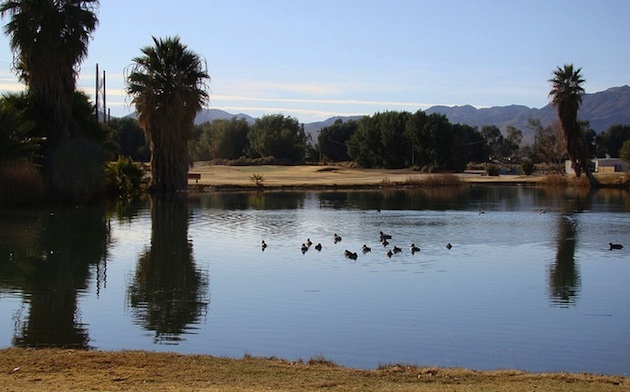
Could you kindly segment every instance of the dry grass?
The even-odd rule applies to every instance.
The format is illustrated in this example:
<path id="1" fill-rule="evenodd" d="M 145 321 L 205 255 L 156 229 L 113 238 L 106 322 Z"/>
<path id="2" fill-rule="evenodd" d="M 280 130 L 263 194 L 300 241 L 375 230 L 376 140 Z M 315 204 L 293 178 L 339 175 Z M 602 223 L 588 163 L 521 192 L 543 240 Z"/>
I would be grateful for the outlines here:
<path id="1" fill-rule="evenodd" d="M 559 174 L 552 174 L 542 177 L 542 178 L 540 182 L 540 185 L 547 187 L 566 187 L 568 183 L 567 178 L 565 175 Z"/>
<path id="2" fill-rule="evenodd" d="M 0 193 L 0 206 L 17 206 L 33 204 L 44 200 L 46 193 L 46 189 L 43 177 L 35 165 L 29 162 L 13 162 L 4 164 L 0 168 L 0 182 L 4 191 Z"/>
<path id="3" fill-rule="evenodd" d="M 3 390 L 12 391 L 143 391 L 315 391 L 329 390 L 342 391 L 453 391 L 471 392 L 491 391 L 581 391 L 594 392 L 627 390 L 630 380 L 626 377 L 583 374 L 534 374 L 509 370 L 484 372 L 461 369 L 450 369 L 401 365 L 387 365 L 375 370 L 360 370 L 341 367 L 321 358 L 305 361 L 292 362 L 276 359 L 263 359 L 246 356 L 242 359 L 230 359 L 205 356 L 141 352 L 108 352 L 61 350 L 5 349 L 0 352 L 0 382 Z"/>
<path id="4" fill-rule="evenodd" d="M 460 177 L 454 174 L 450 173 L 444 173 L 442 174 L 433 174 L 418 178 L 408 178 L 406 182 L 407 185 L 430 186 L 440 187 L 449 186 L 459 186 L 463 184 L 463 182 Z"/>
<path id="5" fill-rule="evenodd" d="M 365 169 L 346 166 L 311 166 L 307 165 L 295 166 L 228 166 L 212 165 L 206 162 L 196 162 L 191 170 L 202 175 L 197 188 L 194 182 L 190 183 L 191 189 L 220 188 L 257 188 L 250 179 L 253 172 L 264 175 L 264 185 L 266 189 L 288 187 L 306 188 L 329 187 L 369 187 L 382 188 L 398 186 L 419 186 L 444 184 L 455 185 L 458 181 L 463 184 L 470 183 L 528 183 L 535 184 L 540 180 L 541 176 L 521 176 L 507 175 L 495 177 L 483 176 L 479 174 L 435 174 L 419 173 L 410 169 Z"/>

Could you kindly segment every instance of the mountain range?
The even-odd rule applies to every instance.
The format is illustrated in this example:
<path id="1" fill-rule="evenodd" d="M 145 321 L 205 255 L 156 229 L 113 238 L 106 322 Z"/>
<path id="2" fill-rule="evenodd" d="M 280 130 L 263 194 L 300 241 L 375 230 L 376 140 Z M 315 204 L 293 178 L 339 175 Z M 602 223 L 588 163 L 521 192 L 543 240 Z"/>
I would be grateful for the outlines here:
<path id="1" fill-rule="evenodd" d="M 424 111 L 428 114 L 437 113 L 444 114 L 452 124 L 458 123 L 481 127 L 485 125 L 495 125 L 505 132 L 507 126 L 512 126 L 522 131 L 524 144 L 533 139 L 533 131 L 527 128 L 529 118 L 539 119 L 544 126 L 548 125 L 557 120 L 556 108 L 549 104 L 539 109 L 520 105 L 496 106 L 485 108 L 476 108 L 470 105 L 458 106 L 432 106 Z M 590 122 L 590 126 L 598 133 L 606 130 L 611 126 L 619 124 L 630 124 L 630 86 L 626 85 L 618 87 L 613 87 L 601 92 L 583 94 L 582 103 L 578 116 L 579 120 L 586 120 Z M 243 113 L 233 114 L 217 109 L 205 109 L 199 113 L 195 121 L 196 124 L 219 119 L 244 118 L 252 124 L 256 118 Z M 304 124 L 305 131 L 316 140 L 317 133 L 320 129 L 331 125 L 338 119 L 345 121 L 352 119 L 357 120 L 364 116 L 331 117 L 323 121 Z"/>

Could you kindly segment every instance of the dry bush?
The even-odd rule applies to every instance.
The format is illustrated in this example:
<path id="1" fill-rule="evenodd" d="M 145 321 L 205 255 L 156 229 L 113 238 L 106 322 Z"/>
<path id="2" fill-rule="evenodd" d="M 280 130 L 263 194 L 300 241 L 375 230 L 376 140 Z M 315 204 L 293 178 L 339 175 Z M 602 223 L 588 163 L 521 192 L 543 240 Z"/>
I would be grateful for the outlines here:
<path id="1" fill-rule="evenodd" d="M 565 187 L 567 184 L 567 180 L 566 176 L 558 174 L 550 174 L 543 177 L 540 182 L 541 185 L 549 187 Z"/>
<path id="2" fill-rule="evenodd" d="M 13 162 L 3 164 L 0 168 L 0 182 L 3 186 L 4 192 L 0 192 L 0 205 L 7 206 L 11 206 L 28 205 L 40 202 L 46 197 L 46 189 L 43 177 L 39 170 L 33 163 L 25 161 Z"/>
<path id="3" fill-rule="evenodd" d="M 434 174 L 418 178 L 408 178 L 405 183 L 407 185 L 435 186 L 437 187 L 446 186 L 458 186 L 462 185 L 462 181 L 457 175 L 449 173 L 444 173 L 440 174 Z"/>

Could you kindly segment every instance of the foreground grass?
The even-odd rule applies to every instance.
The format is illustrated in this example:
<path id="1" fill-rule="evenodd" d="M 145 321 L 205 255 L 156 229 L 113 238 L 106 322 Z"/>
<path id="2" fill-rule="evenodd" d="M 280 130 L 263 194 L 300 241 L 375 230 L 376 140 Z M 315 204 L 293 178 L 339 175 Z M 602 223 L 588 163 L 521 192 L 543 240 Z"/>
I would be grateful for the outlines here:
<path id="1" fill-rule="evenodd" d="M 275 359 L 254 358 L 247 356 L 240 360 L 203 356 L 137 352 L 106 352 L 45 349 L 39 350 L 10 348 L 0 351 L 0 391 L 127 391 L 131 390 L 156 391 L 334 391 L 523 391 L 621 391 L 630 388 L 630 380 L 626 377 L 579 374 L 532 374 L 516 371 L 500 371 L 482 372 L 459 369 L 424 368 L 394 365 L 374 370 L 360 370 L 341 367 L 324 360 L 313 360 L 309 362 L 291 362 Z"/>

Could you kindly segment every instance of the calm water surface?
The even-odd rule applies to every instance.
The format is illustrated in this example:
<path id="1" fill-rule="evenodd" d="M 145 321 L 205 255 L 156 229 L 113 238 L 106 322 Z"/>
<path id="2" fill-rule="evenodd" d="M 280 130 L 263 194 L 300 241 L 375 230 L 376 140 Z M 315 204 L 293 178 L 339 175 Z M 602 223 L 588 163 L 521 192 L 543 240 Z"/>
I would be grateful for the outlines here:
<path id="1" fill-rule="evenodd" d="M 0 211 L 0 346 L 69 346 L 108 350 L 137 349 L 236 357 L 245 355 L 282 357 L 292 360 L 321 356 L 347 366 L 370 368 L 393 363 L 464 367 L 476 369 L 516 368 L 531 371 L 564 371 L 630 375 L 630 199 L 627 192 L 606 190 L 592 195 L 521 187 L 474 187 L 461 189 L 400 191 L 217 193 L 153 200 L 126 206 L 114 205 Z M 324 248 L 302 253 L 299 246 L 309 238 Z M 388 248 L 378 243 L 380 230 L 392 235 Z M 609 241 L 626 244 L 621 251 L 609 251 Z M 386 251 L 396 244 L 403 252 L 387 258 Z M 345 249 L 359 253 L 356 261 L 344 257 Z M 408 246 L 413 242 L 422 250 L 412 255 Z M 361 253 L 363 243 L 372 248 L 371 253 Z M 269 246 L 262 252 L 260 241 L 264 239 Z M 335 232 L 344 238 L 335 245 Z"/>

